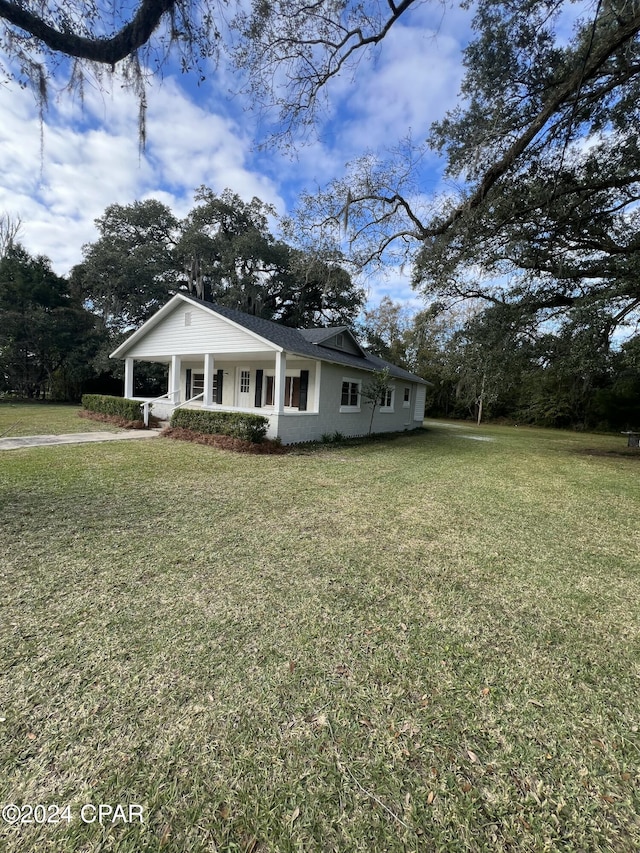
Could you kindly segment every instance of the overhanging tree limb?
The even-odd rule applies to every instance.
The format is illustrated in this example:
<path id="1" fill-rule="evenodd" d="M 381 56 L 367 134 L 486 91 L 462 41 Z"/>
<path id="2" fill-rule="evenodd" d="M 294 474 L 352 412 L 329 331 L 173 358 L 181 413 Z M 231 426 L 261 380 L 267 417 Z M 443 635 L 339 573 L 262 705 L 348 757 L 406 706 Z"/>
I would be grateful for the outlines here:
<path id="1" fill-rule="evenodd" d="M 443 234 L 469 211 L 481 205 L 488 193 L 500 178 L 506 174 L 546 125 L 553 115 L 577 93 L 581 85 L 593 78 L 608 59 L 612 56 L 640 31 L 640 10 L 627 22 L 621 25 L 613 32 L 611 37 L 592 50 L 584 65 L 574 70 L 552 93 L 543 107 L 529 124 L 526 130 L 515 140 L 502 157 L 487 170 L 475 190 L 463 203 L 458 206 L 436 227 L 430 229 L 430 236 L 438 236 Z"/>
<path id="2" fill-rule="evenodd" d="M 142 0 L 134 17 L 114 35 L 108 38 L 92 38 L 78 35 L 72 32 L 63 32 L 53 27 L 42 18 L 27 9 L 20 3 L 0 0 L 0 17 L 10 24 L 19 28 L 39 40 L 52 50 L 75 58 L 88 60 L 112 66 L 134 53 L 147 42 L 159 24 L 163 16 L 176 6 L 177 0 Z"/>

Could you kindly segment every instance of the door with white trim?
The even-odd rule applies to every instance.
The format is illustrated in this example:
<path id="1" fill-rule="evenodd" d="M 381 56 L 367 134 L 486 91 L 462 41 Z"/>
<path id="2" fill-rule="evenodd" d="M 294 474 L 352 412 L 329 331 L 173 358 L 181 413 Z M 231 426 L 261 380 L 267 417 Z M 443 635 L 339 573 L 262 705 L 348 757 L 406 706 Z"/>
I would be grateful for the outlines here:
<path id="1" fill-rule="evenodd" d="M 250 389 L 251 385 L 250 377 L 251 379 L 250 369 L 246 367 L 238 367 L 236 385 L 237 389 L 236 398 L 236 406 L 244 408 L 250 408 L 252 405 Z"/>

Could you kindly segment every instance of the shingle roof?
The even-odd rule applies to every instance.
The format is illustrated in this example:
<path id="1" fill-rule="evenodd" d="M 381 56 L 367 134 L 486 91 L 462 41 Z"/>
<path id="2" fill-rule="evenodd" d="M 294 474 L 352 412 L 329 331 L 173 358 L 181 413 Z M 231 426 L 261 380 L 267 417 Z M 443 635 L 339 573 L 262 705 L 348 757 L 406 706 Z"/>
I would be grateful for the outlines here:
<path id="1" fill-rule="evenodd" d="M 363 350 L 364 355 L 360 356 L 332 349 L 324 348 L 313 340 L 321 340 L 345 329 L 353 333 L 346 326 L 318 329 L 300 330 L 200 299 L 181 292 L 180 296 L 215 312 L 293 354 L 370 371 L 379 371 L 387 368 L 392 377 L 429 385 L 426 380 Z"/>
<path id="2" fill-rule="evenodd" d="M 313 328 L 299 330 L 305 339 L 313 343 L 318 343 L 345 331 L 352 331 L 346 326 L 335 327 Z"/>

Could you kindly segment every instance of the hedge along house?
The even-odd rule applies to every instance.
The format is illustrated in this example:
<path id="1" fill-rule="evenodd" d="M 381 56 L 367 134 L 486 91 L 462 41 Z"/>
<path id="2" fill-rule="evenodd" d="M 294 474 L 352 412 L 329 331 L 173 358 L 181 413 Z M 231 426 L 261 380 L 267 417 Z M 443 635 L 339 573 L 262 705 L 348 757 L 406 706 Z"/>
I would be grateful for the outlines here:
<path id="1" fill-rule="evenodd" d="M 286 444 L 322 439 L 322 435 L 338 432 L 345 436 L 368 434 L 372 407 L 362 398 L 362 390 L 373 378 L 372 373 L 389 368 L 389 389 L 375 410 L 372 432 L 404 431 L 422 426 L 427 381 L 364 351 L 348 327 L 296 329 L 178 293 L 110 355 L 114 358 L 125 358 L 125 397 L 151 403 L 152 412 L 163 419 L 180 405 L 222 411 L 249 411 L 269 418 L 268 438 L 279 438 Z M 168 368 L 168 393 L 153 401 L 133 397 L 135 361 L 166 363 Z"/>

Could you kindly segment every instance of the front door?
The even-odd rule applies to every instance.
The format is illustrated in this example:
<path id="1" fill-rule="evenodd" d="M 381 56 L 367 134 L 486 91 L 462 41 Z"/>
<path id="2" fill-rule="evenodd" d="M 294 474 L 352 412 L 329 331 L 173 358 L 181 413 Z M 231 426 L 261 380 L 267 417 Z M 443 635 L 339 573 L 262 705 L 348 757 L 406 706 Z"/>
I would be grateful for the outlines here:
<path id="1" fill-rule="evenodd" d="M 250 382 L 250 370 L 247 368 L 237 368 L 237 407 L 247 408 L 251 407 Z"/>

